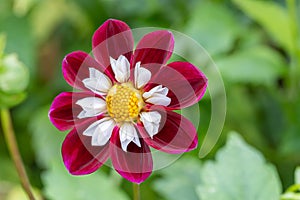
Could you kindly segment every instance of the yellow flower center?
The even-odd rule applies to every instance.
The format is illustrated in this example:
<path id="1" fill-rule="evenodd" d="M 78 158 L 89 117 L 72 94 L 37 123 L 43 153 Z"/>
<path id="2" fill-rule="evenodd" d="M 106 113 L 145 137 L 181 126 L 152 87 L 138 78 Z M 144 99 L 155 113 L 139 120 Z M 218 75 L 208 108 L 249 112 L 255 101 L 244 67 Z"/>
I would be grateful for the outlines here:
<path id="1" fill-rule="evenodd" d="M 117 84 L 115 85 L 110 89 L 106 98 L 107 108 L 108 112 L 111 117 L 115 119 L 116 122 L 131 121 L 137 120 L 136 119 L 141 109 L 144 105 L 144 103 L 143 99 L 139 90 L 135 89 L 131 83 L 122 83 L 121 85 Z"/>

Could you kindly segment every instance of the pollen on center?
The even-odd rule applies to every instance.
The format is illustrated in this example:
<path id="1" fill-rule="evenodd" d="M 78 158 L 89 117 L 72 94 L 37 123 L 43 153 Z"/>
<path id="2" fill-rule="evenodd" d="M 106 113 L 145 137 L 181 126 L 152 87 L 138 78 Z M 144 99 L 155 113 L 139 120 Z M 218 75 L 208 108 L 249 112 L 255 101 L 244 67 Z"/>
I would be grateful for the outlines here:
<path id="1" fill-rule="evenodd" d="M 116 122 L 131 121 L 137 120 L 136 119 L 141 109 L 144 105 L 144 103 L 143 99 L 139 90 L 135 89 L 131 83 L 125 83 L 121 84 L 117 84 L 115 85 L 110 89 L 106 98 L 107 108 L 109 115 L 113 118 L 114 118 Z"/>

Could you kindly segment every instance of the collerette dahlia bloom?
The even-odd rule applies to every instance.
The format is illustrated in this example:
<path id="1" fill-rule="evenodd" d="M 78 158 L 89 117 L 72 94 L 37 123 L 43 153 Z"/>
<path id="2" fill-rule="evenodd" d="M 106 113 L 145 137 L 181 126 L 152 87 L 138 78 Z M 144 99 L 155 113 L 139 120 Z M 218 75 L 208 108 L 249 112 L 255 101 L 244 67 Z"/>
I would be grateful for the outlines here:
<path id="1" fill-rule="evenodd" d="M 100 168 L 110 157 L 114 169 L 122 176 L 131 182 L 140 183 L 150 176 L 153 168 L 153 164 L 150 147 L 168 153 L 182 153 L 197 148 L 198 141 L 196 129 L 190 121 L 172 110 L 184 108 L 198 102 L 205 93 L 207 85 L 207 79 L 203 73 L 189 62 L 178 62 L 166 63 L 171 56 L 174 46 L 174 41 L 172 33 L 164 30 L 151 32 L 141 39 L 133 52 L 134 41 L 131 30 L 123 21 L 109 19 L 94 32 L 92 41 L 94 58 L 82 51 L 76 51 L 69 54 L 65 57 L 62 64 L 63 76 L 70 85 L 80 91 L 72 92 L 63 92 L 54 99 L 49 112 L 49 118 L 56 128 L 62 131 L 71 129 L 62 145 L 62 155 L 64 163 L 69 172 L 74 175 L 90 174 Z"/>

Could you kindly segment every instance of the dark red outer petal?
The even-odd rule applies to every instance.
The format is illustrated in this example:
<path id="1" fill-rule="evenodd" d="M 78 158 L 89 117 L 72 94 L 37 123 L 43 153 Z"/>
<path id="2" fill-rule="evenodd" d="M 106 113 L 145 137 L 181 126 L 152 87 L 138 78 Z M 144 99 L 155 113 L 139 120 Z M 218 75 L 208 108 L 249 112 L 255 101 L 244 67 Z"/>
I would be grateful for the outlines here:
<path id="1" fill-rule="evenodd" d="M 93 53 L 97 61 L 102 64 L 106 68 L 108 72 L 112 74 L 112 70 L 110 64 L 110 57 L 117 59 L 120 55 L 124 55 L 130 62 L 134 45 L 134 41 L 131 30 L 127 24 L 119 20 L 109 19 L 102 24 L 95 32 L 92 39 Z"/>
<path id="2" fill-rule="evenodd" d="M 103 146 L 91 146 L 91 137 L 83 136 L 82 133 L 91 123 L 92 121 L 91 119 L 89 123 L 82 124 L 73 129 L 67 136 L 64 141 L 62 147 L 62 153 L 63 161 L 65 165 L 69 172 L 73 175 L 83 175 L 92 173 L 95 171 L 105 163 L 109 157 L 109 143 Z"/>
<path id="3" fill-rule="evenodd" d="M 174 154 L 178 154 L 190 151 L 196 148 L 198 144 L 198 138 L 196 129 L 192 123 L 187 119 L 181 115 L 172 111 L 168 110 L 154 108 L 150 111 L 157 111 L 162 115 L 161 123 L 159 128 L 159 132 L 151 138 L 144 128 L 142 122 L 138 122 L 138 128 L 140 133 L 147 144 L 152 147 L 158 150 L 168 153 Z"/>
<path id="4" fill-rule="evenodd" d="M 112 163 L 115 169 L 121 176 L 130 181 L 138 184 L 142 182 L 149 177 L 152 172 L 153 168 L 153 162 L 151 152 L 149 146 L 140 138 L 141 147 L 138 147 L 135 143 L 131 142 L 127 148 L 127 152 L 122 150 L 119 135 L 119 129 L 120 128 L 116 127 L 113 132 L 110 142 L 110 154 Z"/>
<path id="5" fill-rule="evenodd" d="M 77 89 L 86 90 L 88 90 L 81 81 L 85 79 L 90 77 L 89 72 L 89 68 L 94 68 L 101 72 L 106 74 L 109 78 L 113 80 L 113 75 L 112 77 L 111 73 L 105 73 L 106 69 L 101 65 L 93 58 L 88 54 L 84 52 L 80 51 L 75 51 L 65 56 L 62 63 L 62 69 L 63 75 L 67 83 L 73 87 Z"/>
<path id="6" fill-rule="evenodd" d="M 147 34 L 140 40 L 135 49 L 133 59 L 131 62 L 131 68 L 135 67 L 136 62 L 141 62 L 141 66 L 151 71 L 152 76 L 154 76 L 163 65 L 168 61 L 171 56 L 174 49 L 174 38 L 173 34 L 169 31 L 163 30 L 158 30 L 160 31 L 155 31 Z"/>
<path id="7" fill-rule="evenodd" d="M 81 106 L 77 105 L 76 103 L 79 99 L 83 99 L 83 98 L 95 96 L 93 93 L 85 92 L 63 92 L 58 95 L 53 101 L 49 111 L 49 118 L 50 120 L 56 128 L 62 131 L 68 130 L 74 127 L 75 124 L 84 122 L 84 121 L 88 119 L 78 119 L 77 117 L 78 115 L 82 110 Z"/>
<path id="8" fill-rule="evenodd" d="M 173 109 L 180 109 L 185 108 L 194 104 L 198 102 L 203 96 L 206 90 L 207 86 L 207 79 L 205 75 L 196 67 L 190 63 L 186 62 L 172 62 L 166 66 L 162 67 L 155 77 L 152 78 L 149 83 L 145 86 L 144 90 L 147 91 L 158 85 L 161 85 L 168 88 L 170 92 L 166 95 L 171 98 L 171 102 L 168 108 Z"/>

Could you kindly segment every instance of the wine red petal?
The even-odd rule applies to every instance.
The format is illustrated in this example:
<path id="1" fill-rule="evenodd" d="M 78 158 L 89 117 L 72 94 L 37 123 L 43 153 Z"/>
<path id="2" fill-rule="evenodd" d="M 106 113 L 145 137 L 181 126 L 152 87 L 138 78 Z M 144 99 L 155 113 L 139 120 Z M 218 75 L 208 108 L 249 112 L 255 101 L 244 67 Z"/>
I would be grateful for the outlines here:
<path id="1" fill-rule="evenodd" d="M 131 63 L 133 68 L 137 62 L 141 62 L 142 67 L 147 68 L 151 73 L 153 77 L 158 71 L 162 65 L 166 64 L 167 60 L 168 61 L 172 54 L 174 47 L 174 38 L 173 34 L 169 31 L 163 30 L 158 30 L 160 31 L 155 31 L 145 35 L 139 42 L 136 47 L 134 54 L 133 59 Z"/>
<path id="2" fill-rule="evenodd" d="M 105 72 L 105 68 L 96 61 L 96 60 L 86 53 L 81 51 L 76 51 L 67 55 L 63 60 L 62 65 L 62 69 L 63 75 L 67 83 L 76 89 L 87 90 L 87 89 L 82 82 L 82 80 L 89 77 L 90 76 L 89 72 L 89 68 L 94 68 L 103 73 Z M 112 77 L 110 73 L 109 73 L 105 75 L 112 79 Z"/>
<path id="3" fill-rule="evenodd" d="M 138 124 L 138 128 L 143 138 L 148 145 L 152 147 L 161 151 L 173 154 L 177 154 L 186 152 L 192 150 L 196 148 L 198 143 L 198 139 L 197 132 L 193 124 L 186 118 L 179 114 L 169 110 L 157 109 L 156 111 L 160 113 L 162 117 L 158 133 L 151 138 L 144 128 L 141 122 Z"/>
<path id="4" fill-rule="evenodd" d="M 76 103 L 79 99 L 83 99 L 83 98 L 95 96 L 95 94 L 87 92 L 63 92 L 58 95 L 53 101 L 50 107 L 49 114 L 48 113 L 49 117 L 50 120 L 56 128 L 62 131 L 68 130 L 74 127 L 74 126 L 77 122 L 79 124 L 87 120 L 85 117 L 85 119 L 81 119 L 77 118 L 77 117 L 82 110 L 82 108 L 78 105 Z M 97 116 L 97 118 L 95 117 L 91 117 L 95 119 L 96 119 L 102 116 Z"/>
<path id="5" fill-rule="evenodd" d="M 130 62 L 134 45 L 134 41 L 131 30 L 127 24 L 121 21 L 113 19 L 109 19 L 102 24 L 95 32 L 92 39 L 93 53 L 97 61 L 107 68 L 108 71 L 111 72 L 110 61 L 109 57 L 116 59 L 121 55 L 124 55 Z"/>
<path id="6" fill-rule="evenodd" d="M 113 132 L 110 142 L 110 154 L 112 163 L 115 169 L 121 176 L 130 181 L 136 183 L 140 183 L 149 177 L 152 171 L 153 167 L 153 162 L 152 157 L 149 146 L 140 138 L 141 147 L 138 147 L 135 143 L 131 142 L 127 148 L 127 152 L 123 151 L 121 147 L 120 139 L 119 134 L 119 129 L 120 128 L 116 127 Z"/>
<path id="7" fill-rule="evenodd" d="M 207 79 L 205 75 L 196 67 L 190 63 L 186 62 L 172 62 L 166 66 L 162 67 L 155 77 L 149 83 L 145 88 L 145 91 L 149 91 L 152 88 L 158 85 L 161 85 L 168 88 L 170 92 L 166 95 L 171 98 L 171 102 L 168 108 L 175 109 L 181 109 L 192 105 L 198 102 L 203 96 L 206 90 L 207 86 Z"/>
<path id="8" fill-rule="evenodd" d="M 80 126 L 76 126 L 67 136 L 64 141 L 62 147 L 62 153 L 63 161 L 66 167 L 71 174 L 76 175 L 83 175 L 92 173 L 95 171 L 105 163 L 109 156 L 109 143 L 103 146 L 91 146 L 91 137 L 83 136 L 82 134 L 83 130 L 87 128 L 88 123 Z"/>

